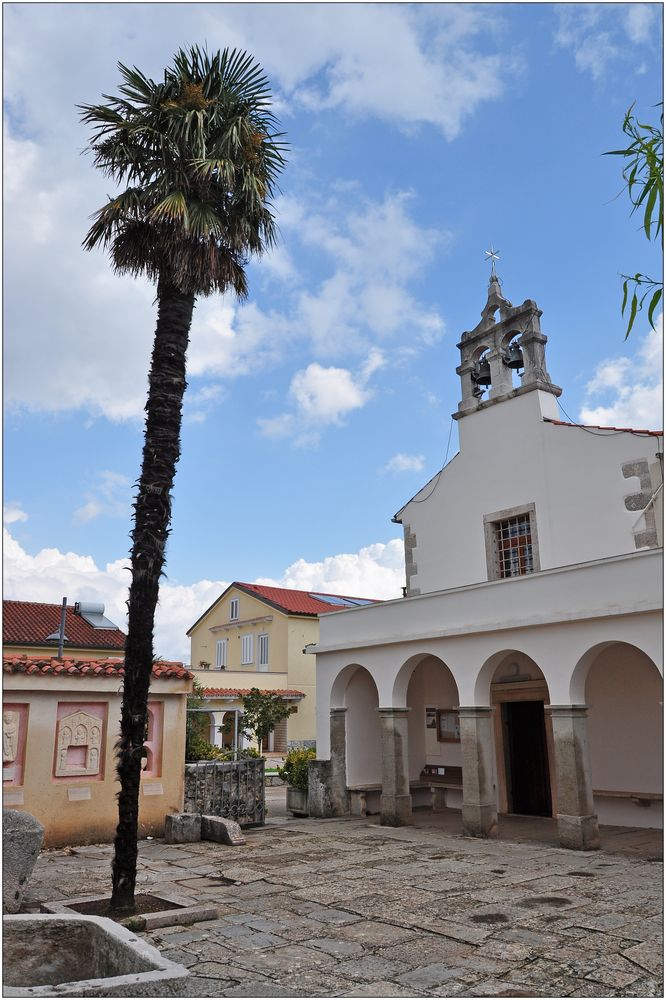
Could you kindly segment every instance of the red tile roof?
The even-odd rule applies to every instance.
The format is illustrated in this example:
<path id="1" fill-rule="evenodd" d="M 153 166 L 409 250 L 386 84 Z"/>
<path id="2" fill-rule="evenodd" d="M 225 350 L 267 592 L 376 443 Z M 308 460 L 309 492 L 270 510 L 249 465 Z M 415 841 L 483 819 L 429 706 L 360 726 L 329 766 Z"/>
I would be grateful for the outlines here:
<path id="1" fill-rule="evenodd" d="M 550 418 L 544 417 L 544 421 L 556 425 L 570 427 L 576 427 L 582 429 L 605 431 L 620 433 L 628 433 L 660 437 L 664 435 L 662 430 L 653 430 L 629 428 L 620 428 L 612 426 L 590 425 L 579 424 L 557 420 Z"/>
<path id="2" fill-rule="evenodd" d="M 205 688 L 204 691 L 205 696 L 210 698 L 221 697 L 241 697 L 251 694 L 250 689 L 230 688 Z M 275 694 L 285 698 L 301 698 L 306 697 L 304 693 L 295 689 L 271 689 L 267 690 L 261 689 L 260 694 Z"/>
<path id="3" fill-rule="evenodd" d="M 350 605 L 335 604 L 319 598 L 332 598 L 339 601 L 379 603 L 376 599 L 365 598 L 314 591 L 305 591 L 234 581 L 203 613 L 187 631 L 188 636 L 206 615 L 232 588 L 236 588 L 288 614 L 310 617 L 316 617 L 321 614 L 349 610 Z"/>
<path id="4" fill-rule="evenodd" d="M 312 616 L 336 611 L 345 610 L 344 606 L 337 606 L 324 600 L 319 600 L 318 596 L 335 598 L 348 601 L 368 601 L 368 603 L 375 603 L 374 599 L 363 598 L 312 591 L 305 591 L 237 582 L 233 585 L 272 603 L 288 613 Z"/>
<path id="5" fill-rule="evenodd" d="M 23 655 L 3 656 L 3 674 L 15 674 L 65 676 L 103 676 L 122 677 L 124 673 L 124 661 L 119 658 L 88 659 L 64 658 L 60 660 L 54 657 L 50 658 L 34 657 Z M 190 671 L 184 668 L 182 663 L 174 661 L 158 661 L 153 664 L 152 673 L 153 678 L 167 678 L 190 679 L 194 676 Z"/>
<path id="6" fill-rule="evenodd" d="M 3 643 L 11 645 L 40 646 L 53 644 L 57 648 L 57 639 L 46 639 L 52 634 L 59 631 L 62 605 L 11 600 L 3 600 Z M 65 649 L 76 647 L 99 649 L 124 650 L 127 635 L 119 629 L 96 629 L 83 618 L 75 613 L 73 605 L 66 608 L 65 634 L 67 639 L 64 645 Z"/>

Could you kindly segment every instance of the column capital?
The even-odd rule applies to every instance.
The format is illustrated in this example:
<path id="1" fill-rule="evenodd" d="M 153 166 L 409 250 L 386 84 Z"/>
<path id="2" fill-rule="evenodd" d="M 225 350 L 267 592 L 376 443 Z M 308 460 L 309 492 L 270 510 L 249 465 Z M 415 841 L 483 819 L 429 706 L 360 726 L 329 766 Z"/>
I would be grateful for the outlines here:
<path id="1" fill-rule="evenodd" d="M 386 718 L 406 716 L 411 712 L 411 707 L 378 707 L 377 711 L 378 711 L 380 715 Z"/>
<path id="2" fill-rule="evenodd" d="M 347 707 L 342 707 L 344 708 L 331 708 L 330 710 L 330 714 L 331 716 L 336 715 L 344 715 L 347 711 Z"/>
<path id="3" fill-rule="evenodd" d="M 483 717 L 494 712 L 494 706 L 459 706 L 457 710 L 460 717 L 473 718 Z"/>

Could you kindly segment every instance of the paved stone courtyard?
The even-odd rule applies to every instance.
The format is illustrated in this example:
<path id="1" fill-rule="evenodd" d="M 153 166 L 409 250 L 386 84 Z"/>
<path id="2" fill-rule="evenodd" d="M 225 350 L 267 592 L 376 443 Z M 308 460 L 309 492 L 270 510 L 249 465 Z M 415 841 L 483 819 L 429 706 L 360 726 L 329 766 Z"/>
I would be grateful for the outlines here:
<path id="1" fill-rule="evenodd" d="M 207 842 L 171 847 L 158 840 L 141 842 L 138 892 L 178 891 L 183 903 L 212 902 L 219 907 L 217 920 L 162 929 L 143 935 L 165 955 L 191 969 L 189 997 L 271 997 L 275 996 L 410 997 L 552 996 L 563 997 L 662 996 L 662 866 L 653 851 L 661 843 L 658 834 L 637 835 L 637 845 L 583 854 L 563 850 L 546 843 L 472 840 L 438 827 L 432 820 L 397 829 L 380 827 L 374 819 L 289 820 L 274 807 L 267 827 L 247 832 L 246 846 L 233 848 Z M 27 908 L 36 909 L 41 901 L 109 890 L 110 846 L 42 852 L 26 897 Z"/>

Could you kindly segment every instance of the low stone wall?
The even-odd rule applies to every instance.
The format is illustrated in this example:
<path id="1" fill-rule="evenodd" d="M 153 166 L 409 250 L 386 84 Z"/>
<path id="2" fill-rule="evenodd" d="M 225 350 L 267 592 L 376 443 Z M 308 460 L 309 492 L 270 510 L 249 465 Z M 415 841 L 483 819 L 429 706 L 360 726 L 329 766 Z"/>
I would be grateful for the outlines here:
<path id="1" fill-rule="evenodd" d="M 316 749 L 316 740 L 312 739 L 312 740 L 307 739 L 305 740 L 288 740 L 288 750 L 297 749 Z"/>
<path id="2" fill-rule="evenodd" d="M 283 786 L 287 783 L 281 779 L 278 774 L 267 774 L 265 777 L 265 783 L 267 787 L 279 786 Z"/>
<path id="3" fill-rule="evenodd" d="M 231 762 L 204 761 L 185 765 L 185 779 L 184 812 L 213 816 L 222 816 L 234 820 L 242 826 L 264 825 L 265 817 L 265 762 L 262 758 Z"/>

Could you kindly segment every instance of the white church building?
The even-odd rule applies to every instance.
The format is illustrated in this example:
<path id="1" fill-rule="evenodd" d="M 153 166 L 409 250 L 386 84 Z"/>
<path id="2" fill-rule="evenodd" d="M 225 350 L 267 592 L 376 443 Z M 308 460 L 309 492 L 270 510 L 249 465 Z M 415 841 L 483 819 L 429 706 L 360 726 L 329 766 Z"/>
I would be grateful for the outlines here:
<path id="1" fill-rule="evenodd" d="M 460 341 L 459 453 L 394 516 L 404 529 L 406 585 L 402 599 L 322 616 L 316 653 L 317 763 L 311 767 L 311 816 L 379 812 L 382 824 L 406 823 L 416 806 L 460 809 L 466 835 L 491 836 L 501 813 L 555 817 L 562 846 L 588 850 L 599 846 L 599 823 L 641 827 L 662 826 L 662 431 L 581 426 L 560 420 L 557 399 L 561 392 L 547 374 L 540 310 L 532 299 L 514 307 L 505 297 L 493 271 L 481 322 Z"/>

